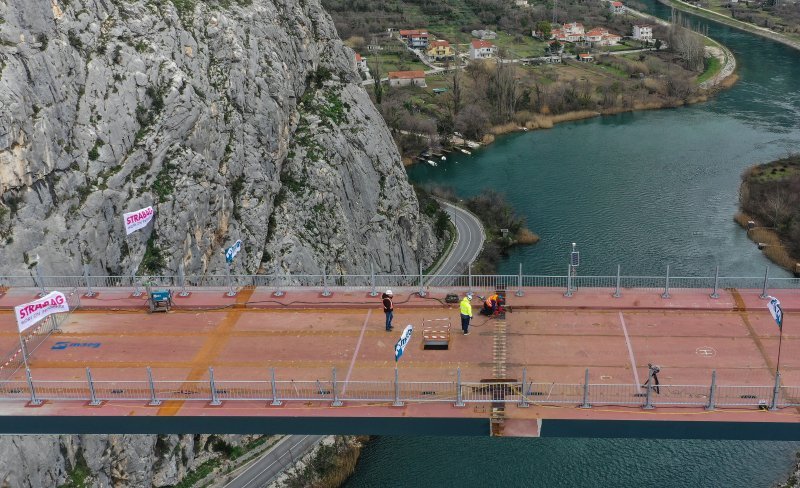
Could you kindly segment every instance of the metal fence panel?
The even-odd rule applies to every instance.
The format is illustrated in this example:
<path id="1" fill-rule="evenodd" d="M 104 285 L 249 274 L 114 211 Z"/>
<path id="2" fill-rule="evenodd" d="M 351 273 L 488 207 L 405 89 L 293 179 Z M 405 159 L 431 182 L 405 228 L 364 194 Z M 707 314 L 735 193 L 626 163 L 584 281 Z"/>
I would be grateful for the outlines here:
<path id="1" fill-rule="evenodd" d="M 266 401 L 272 399 L 272 393 L 270 381 L 223 381 L 215 380 L 215 387 L 217 395 L 219 400 L 251 400 Z"/>
<path id="2" fill-rule="evenodd" d="M 300 381 L 288 380 L 276 381 L 277 396 L 279 400 L 294 401 L 333 401 L 333 389 L 331 380 Z M 338 383 L 336 387 L 341 388 L 341 383 Z"/>
<path id="3" fill-rule="evenodd" d="M 540 404 L 581 404 L 583 400 L 583 384 L 534 383 L 530 382 L 524 385 L 524 393 L 528 402 Z"/>
<path id="4" fill-rule="evenodd" d="M 30 399 L 30 390 L 27 383 L 24 381 L 0 381 L 0 400 L 26 400 Z"/>
<path id="5" fill-rule="evenodd" d="M 450 381 L 443 381 L 441 382 L 400 382 L 399 387 L 401 401 L 405 401 L 418 403 L 433 402 L 455 402 L 457 394 L 456 382 Z"/>
<path id="6" fill-rule="evenodd" d="M 63 381 L 37 380 L 35 383 L 36 396 L 41 400 L 80 400 L 89 401 L 91 398 L 88 382 L 84 381 Z"/>
<path id="7" fill-rule="evenodd" d="M 588 397 L 590 405 L 644 405 L 646 393 L 645 389 L 633 384 L 590 384 Z"/>
<path id="8" fill-rule="evenodd" d="M 150 400 L 150 389 L 147 381 L 97 381 L 93 381 L 96 398 L 101 401 L 106 400 L 140 400 L 145 401 Z"/>
<path id="9" fill-rule="evenodd" d="M 340 399 L 343 401 L 349 401 L 386 402 L 393 401 L 394 397 L 394 383 L 390 381 L 350 381 L 342 384 L 340 391 Z"/>
<path id="10" fill-rule="evenodd" d="M 211 401 L 210 385 L 208 381 L 154 381 L 154 387 L 157 400 L 198 400 Z"/>
<path id="11" fill-rule="evenodd" d="M 717 386 L 716 398 L 715 403 L 719 407 L 730 406 L 769 406 L 771 402 L 774 388 L 773 386 Z"/>
<path id="12" fill-rule="evenodd" d="M 652 395 L 652 404 L 656 406 L 660 405 L 693 406 L 707 406 L 709 401 L 710 386 L 694 385 L 659 385 L 657 388 L 653 388 Z"/>

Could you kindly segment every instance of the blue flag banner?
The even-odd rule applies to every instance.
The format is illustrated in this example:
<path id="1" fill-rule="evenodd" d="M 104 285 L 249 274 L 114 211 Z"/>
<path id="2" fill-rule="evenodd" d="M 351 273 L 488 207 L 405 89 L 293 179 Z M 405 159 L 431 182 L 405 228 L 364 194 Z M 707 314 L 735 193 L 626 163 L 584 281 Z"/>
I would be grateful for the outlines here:
<path id="1" fill-rule="evenodd" d="M 413 326 L 410 324 L 405 327 L 402 333 L 400 338 L 396 344 L 395 349 L 395 361 L 397 362 L 403 354 L 405 349 L 407 345 L 410 340 L 413 330 Z"/>
<path id="2" fill-rule="evenodd" d="M 775 320 L 780 329 L 782 330 L 782 326 L 783 314 L 780 304 L 779 300 L 775 297 L 769 296 L 769 301 L 767 306 L 772 316 Z"/>
<path id="3" fill-rule="evenodd" d="M 227 262 L 231 264 L 236 254 L 241 250 L 242 244 L 242 240 L 237 240 L 232 246 L 227 249 L 225 255 Z"/>

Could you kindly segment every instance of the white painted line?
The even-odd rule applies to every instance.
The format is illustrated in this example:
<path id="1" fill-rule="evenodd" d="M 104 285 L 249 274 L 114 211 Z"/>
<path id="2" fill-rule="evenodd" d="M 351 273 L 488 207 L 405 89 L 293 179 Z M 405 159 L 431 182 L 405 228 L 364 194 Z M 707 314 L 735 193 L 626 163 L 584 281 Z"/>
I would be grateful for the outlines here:
<path id="1" fill-rule="evenodd" d="M 639 379 L 631 343 L 627 330 L 625 321 L 622 312 L 619 312 L 619 317 L 624 335 L 626 344 L 628 350 L 630 363 L 632 368 L 634 379 L 637 389 L 641 390 L 641 383 Z"/>
<path id="2" fill-rule="evenodd" d="M 345 380 L 342 390 L 342 396 L 345 392 L 357 357 L 363 339 L 366 327 L 370 318 L 372 309 L 368 309 L 368 311 L 363 324 L 358 341 L 356 345 L 347 374 Z"/>
<path id="3" fill-rule="evenodd" d="M 307 439 L 310 435 L 306 435 L 291 447 L 285 453 L 281 455 L 274 461 L 265 468 L 256 474 L 252 479 L 242 486 L 242 488 L 246 488 L 257 480 L 261 475 L 267 471 L 274 465 L 279 462 L 282 457 L 283 457 L 294 448 L 295 448 Z"/>

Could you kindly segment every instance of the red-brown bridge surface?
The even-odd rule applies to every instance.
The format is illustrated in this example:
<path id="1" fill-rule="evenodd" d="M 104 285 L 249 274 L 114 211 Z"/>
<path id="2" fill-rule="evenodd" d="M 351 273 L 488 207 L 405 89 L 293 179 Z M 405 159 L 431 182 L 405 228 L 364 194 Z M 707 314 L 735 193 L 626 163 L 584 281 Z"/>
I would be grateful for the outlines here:
<path id="1" fill-rule="evenodd" d="M 333 366 L 340 381 L 394 381 L 394 345 L 406 323 L 417 328 L 399 364 L 400 381 L 455 381 L 458 367 L 465 382 L 497 379 L 498 368 L 518 382 L 525 367 L 529 382 L 583 384 L 585 368 L 590 368 L 590 383 L 640 385 L 647 380 L 648 362 L 661 366 L 660 383 L 679 385 L 709 385 L 712 369 L 717 371 L 717 385 L 773 386 L 779 332 L 757 290 L 726 290 L 715 300 L 702 290 L 673 290 L 671 299 L 663 299 L 656 290 L 624 290 L 621 298 L 612 298 L 609 290 L 580 290 L 569 299 L 559 289 L 527 289 L 523 298 L 510 293 L 504 331 L 478 313 L 477 290 L 472 334 L 461 336 L 457 304 L 444 304 L 445 289 L 433 290 L 425 299 L 403 289 L 395 297 L 395 332 L 385 333 L 379 299 L 362 292 L 335 292 L 327 298 L 314 291 L 291 291 L 278 299 L 267 289 L 244 290 L 231 299 L 223 289 L 194 289 L 189 297 L 178 297 L 171 312 L 147 314 L 144 298 L 133 298 L 126 289 L 101 289 L 95 298 L 82 298 L 80 307 L 30 357 L 33 380 L 85 381 L 88 366 L 95 380 L 146 380 L 145 367 L 151 366 L 155 380 L 207 380 L 209 367 L 214 367 L 216 381 L 269 380 L 270 368 L 275 368 L 277 380 L 330 380 Z M 119 416 L 261 417 L 454 418 L 488 419 L 493 412 L 490 403 L 457 408 L 451 403 L 406 403 L 402 408 L 386 403 L 346 403 L 341 407 L 331 407 L 329 402 L 285 402 L 279 407 L 264 401 L 223 401 L 219 408 L 200 401 L 168 401 L 152 407 L 141 401 L 114 400 L 92 407 L 85 401 L 49 401 L 34 409 L 21 400 L 0 401 L 0 412 L 5 416 Z M 661 407 L 647 411 L 637 406 L 582 409 L 576 405 L 541 406 L 532 399 L 529 409 L 506 404 L 504 435 L 545 435 L 548 420 L 699 421 L 800 424 L 800 413 L 793 407 L 770 412 L 753 407 L 706 412 L 702 407 Z M 786 312 L 781 363 L 782 384 L 800 386 L 800 324 L 795 325 L 800 309 L 800 291 L 776 291 Z M 18 341 L 12 306 L 34 299 L 36 289 L 9 289 L 0 299 L 0 351 L 11 350 Z M 450 318 L 454 330 L 449 350 L 423 350 L 421 328 L 424 319 Z M 57 342 L 100 343 L 99 347 L 52 348 Z M 497 334 L 505 334 L 505 347 L 498 347 Z M 23 370 L 14 376 L 24 380 Z"/>

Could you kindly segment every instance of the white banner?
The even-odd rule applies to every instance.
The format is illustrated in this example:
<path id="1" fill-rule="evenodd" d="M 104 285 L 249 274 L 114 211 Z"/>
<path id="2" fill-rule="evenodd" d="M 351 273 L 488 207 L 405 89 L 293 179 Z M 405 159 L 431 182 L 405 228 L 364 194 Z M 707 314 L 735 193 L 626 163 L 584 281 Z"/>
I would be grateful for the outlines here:
<path id="1" fill-rule="evenodd" d="M 400 339 L 396 344 L 395 349 L 395 357 L 396 363 L 403 354 L 405 349 L 407 345 L 410 340 L 413 330 L 413 326 L 409 323 L 404 329 Z"/>
<path id="2" fill-rule="evenodd" d="M 39 321 L 54 313 L 61 312 L 69 312 L 69 307 L 66 298 L 62 292 L 54 291 L 44 297 L 32 302 L 20 305 L 15 307 L 15 314 L 20 333 L 32 326 Z"/>
<path id="3" fill-rule="evenodd" d="M 782 325 L 783 313 L 778 299 L 769 295 L 768 297 L 770 300 L 767 305 L 770 312 L 780 329 L 782 330 Z"/>
<path id="4" fill-rule="evenodd" d="M 142 209 L 132 212 L 124 214 L 124 222 L 126 230 L 126 236 L 146 226 L 154 217 L 154 210 L 151 205 Z"/>

